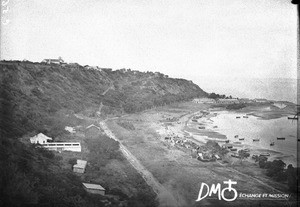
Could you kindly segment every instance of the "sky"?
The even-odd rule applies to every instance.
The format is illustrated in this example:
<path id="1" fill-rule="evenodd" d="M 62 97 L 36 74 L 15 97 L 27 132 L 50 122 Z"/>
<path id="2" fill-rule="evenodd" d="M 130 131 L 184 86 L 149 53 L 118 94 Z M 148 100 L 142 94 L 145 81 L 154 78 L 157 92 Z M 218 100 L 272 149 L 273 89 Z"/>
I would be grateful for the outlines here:
<path id="1" fill-rule="evenodd" d="M 4 13 L 2 8 L 2 22 L 7 19 L 9 23 L 1 25 L 1 59 L 14 59 L 36 61 L 41 61 L 46 58 L 56 58 L 60 56 L 67 62 L 76 62 L 82 65 L 94 65 L 116 69 L 123 68 L 129 68 L 142 71 L 158 71 L 175 78 L 184 78 L 192 81 L 205 89 L 213 90 L 234 88 L 244 93 L 231 92 L 247 96 L 246 86 L 234 86 L 234 80 L 293 78 L 297 78 L 297 7 L 286 0 L 146 0 L 23 0 L 8 0 L 8 12 Z"/>

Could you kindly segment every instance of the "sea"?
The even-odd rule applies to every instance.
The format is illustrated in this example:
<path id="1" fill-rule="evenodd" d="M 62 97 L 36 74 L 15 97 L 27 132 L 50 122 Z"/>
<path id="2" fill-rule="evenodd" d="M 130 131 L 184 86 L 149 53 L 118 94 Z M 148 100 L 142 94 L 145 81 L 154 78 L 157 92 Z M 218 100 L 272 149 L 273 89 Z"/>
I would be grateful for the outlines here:
<path id="1" fill-rule="evenodd" d="M 231 142 L 238 141 L 242 142 L 242 144 L 258 149 L 263 149 L 268 150 L 275 151 L 280 153 L 283 161 L 287 162 L 287 164 L 293 164 L 295 167 L 297 163 L 297 121 L 288 119 L 286 116 L 281 118 L 273 119 L 268 120 L 259 118 L 248 114 L 248 118 L 243 118 L 244 114 L 240 114 L 235 112 L 223 111 L 219 111 L 216 116 L 211 118 L 213 124 L 219 127 L 213 130 L 225 135 L 226 135 L 227 139 L 231 140 Z M 245 140 L 241 141 L 237 138 L 233 138 L 236 134 L 240 138 L 245 138 Z M 284 137 L 286 140 L 278 140 L 277 137 Z M 270 146 L 270 142 L 274 142 L 274 146 Z M 253 141 L 253 139 L 260 139 L 260 141 Z M 236 118 L 237 116 L 242 118 Z"/>
<path id="2" fill-rule="evenodd" d="M 288 101 L 297 104 L 297 78 L 239 78 L 229 77 L 225 78 L 215 77 L 211 78 L 203 77 L 196 77 L 195 81 L 203 90 L 209 93 L 214 92 L 220 94 L 231 95 L 237 98 L 252 98 L 250 99 L 259 98 L 265 98 L 269 100 L 282 101 Z M 300 90 L 298 90 L 298 96 L 300 99 Z"/>

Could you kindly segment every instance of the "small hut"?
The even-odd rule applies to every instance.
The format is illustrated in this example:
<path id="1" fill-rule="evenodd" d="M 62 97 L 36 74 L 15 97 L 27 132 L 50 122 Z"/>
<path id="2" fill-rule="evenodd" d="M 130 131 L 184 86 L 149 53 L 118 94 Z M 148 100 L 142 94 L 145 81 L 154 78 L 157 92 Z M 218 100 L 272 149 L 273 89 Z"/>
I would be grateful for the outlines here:
<path id="1" fill-rule="evenodd" d="M 101 185 L 97 184 L 86 183 L 82 183 L 84 187 L 85 190 L 89 193 L 103 195 L 105 195 L 105 190 Z"/>
<path id="2" fill-rule="evenodd" d="M 83 160 L 77 160 L 77 165 L 76 163 L 73 167 L 73 172 L 79 173 L 83 173 L 85 172 L 86 164 L 87 166 L 87 161 Z"/>

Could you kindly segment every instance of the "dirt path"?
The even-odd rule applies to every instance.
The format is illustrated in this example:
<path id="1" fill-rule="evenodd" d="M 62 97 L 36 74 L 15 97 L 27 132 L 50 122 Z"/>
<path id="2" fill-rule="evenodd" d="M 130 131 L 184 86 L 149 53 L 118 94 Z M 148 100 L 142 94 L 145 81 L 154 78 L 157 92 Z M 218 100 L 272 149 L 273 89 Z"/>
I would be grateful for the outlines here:
<path id="1" fill-rule="evenodd" d="M 116 137 L 113 133 L 108 127 L 104 121 L 100 121 L 100 126 L 109 137 L 119 142 L 120 144 L 120 149 L 121 151 L 127 159 L 132 165 L 142 176 L 148 185 L 151 186 L 155 193 L 157 194 L 160 205 L 164 207 L 169 206 L 175 207 L 179 206 L 178 202 L 170 192 L 161 184 L 155 179 L 151 172 L 148 171 L 139 161 Z"/>

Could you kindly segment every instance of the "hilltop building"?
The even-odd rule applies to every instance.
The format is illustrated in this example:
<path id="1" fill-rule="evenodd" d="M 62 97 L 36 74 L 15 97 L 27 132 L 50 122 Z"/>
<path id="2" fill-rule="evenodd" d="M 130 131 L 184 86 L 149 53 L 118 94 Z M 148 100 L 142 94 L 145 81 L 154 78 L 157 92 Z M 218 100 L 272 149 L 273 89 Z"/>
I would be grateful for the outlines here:
<path id="1" fill-rule="evenodd" d="M 41 62 L 45 63 L 50 64 L 52 63 L 55 64 L 60 64 L 64 63 L 63 59 L 60 57 L 57 59 L 45 59 Z"/>

